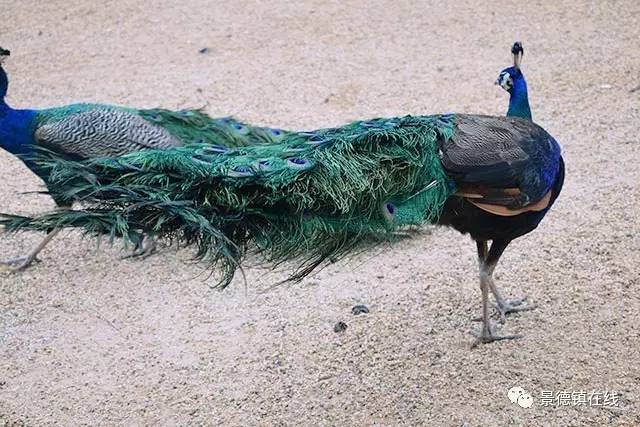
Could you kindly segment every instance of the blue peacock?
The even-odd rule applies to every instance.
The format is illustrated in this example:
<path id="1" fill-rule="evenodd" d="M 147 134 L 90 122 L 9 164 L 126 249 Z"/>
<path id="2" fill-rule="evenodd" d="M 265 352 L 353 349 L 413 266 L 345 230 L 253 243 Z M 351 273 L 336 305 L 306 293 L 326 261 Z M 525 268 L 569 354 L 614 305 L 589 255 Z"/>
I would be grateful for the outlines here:
<path id="1" fill-rule="evenodd" d="M 340 127 L 304 132 L 289 132 L 277 143 L 230 147 L 225 138 L 217 137 L 217 141 L 87 160 L 68 159 L 47 151 L 36 154 L 37 164 L 51 175 L 58 197 L 82 200 L 83 209 L 53 212 L 35 217 L 6 216 L 2 222 L 9 231 L 76 227 L 96 235 L 118 236 L 135 243 L 147 235 L 179 241 L 197 248 L 196 257 L 221 269 L 220 286 L 228 285 L 249 254 L 259 255 L 271 267 L 287 262 L 297 264 L 289 279 L 300 280 L 328 260 L 337 260 L 368 247 L 406 237 L 415 225 L 436 224 L 452 227 L 476 240 L 480 269 L 483 324 L 474 344 L 521 337 L 517 335 L 502 335 L 495 331 L 489 315 L 489 291 L 495 295 L 502 316 L 518 309 L 518 304 L 502 299 L 493 280 L 493 271 L 509 242 L 536 229 L 557 198 L 564 182 L 564 164 L 559 145 L 550 134 L 527 118 L 456 114 L 420 115 L 357 121 Z"/>
<path id="2" fill-rule="evenodd" d="M 121 106 L 94 104 L 76 104 L 40 110 L 28 109 L 13 109 L 5 101 L 8 88 L 8 77 L 1 63 L 11 54 L 9 50 L 0 48 L 0 146 L 22 160 L 28 168 L 45 182 L 58 207 L 64 209 L 70 208 L 74 198 L 61 196 L 50 187 L 54 184 L 46 171 L 37 165 L 32 159 L 36 149 L 47 149 L 65 158 L 76 160 L 106 156 L 117 156 L 145 149 L 164 149 L 189 144 L 224 142 L 229 147 L 261 142 L 276 142 L 282 139 L 287 132 L 278 129 L 249 126 L 230 117 L 213 119 L 198 110 L 135 109 Z M 34 261 L 37 255 L 58 232 L 57 228 L 51 228 L 43 241 L 26 256 L 3 262 L 17 266 L 17 270 L 24 269 Z M 155 247 L 152 240 L 144 240 L 132 255 L 148 255 Z"/>

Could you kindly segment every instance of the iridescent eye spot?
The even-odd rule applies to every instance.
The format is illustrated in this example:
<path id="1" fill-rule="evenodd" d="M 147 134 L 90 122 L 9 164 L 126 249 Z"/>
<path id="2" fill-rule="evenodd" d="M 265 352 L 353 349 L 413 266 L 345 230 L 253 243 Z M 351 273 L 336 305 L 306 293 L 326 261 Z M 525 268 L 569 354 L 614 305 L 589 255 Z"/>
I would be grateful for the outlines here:
<path id="1" fill-rule="evenodd" d="M 389 214 L 394 215 L 395 211 L 395 207 L 391 203 L 387 203 L 385 206 Z"/>
<path id="2" fill-rule="evenodd" d="M 384 217 L 389 223 L 393 223 L 395 219 L 396 208 L 392 203 L 388 202 L 387 202 L 382 205 L 382 213 Z"/>
<path id="3" fill-rule="evenodd" d="M 313 165 L 314 164 L 310 161 L 305 159 L 299 158 L 291 158 L 287 159 L 287 165 L 292 168 L 294 169 L 298 169 L 303 170 L 310 169 Z"/>
<path id="4" fill-rule="evenodd" d="M 250 131 L 249 127 L 240 123 L 237 122 L 232 125 L 232 126 L 237 132 L 243 135 L 245 135 L 249 133 Z"/>
<path id="5" fill-rule="evenodd" d="M 256 169 L 264 171 L 272 170 L 274 166 L 272 161 L 268 159 L 261 159 L 263 160 L 259 160 L 255 163 Z"/>
<path id="6" fill-rule="evenodd" d="M 251 168 L 247 166 L 237 166 L 230 170 L 228 174 L 228 175 L 232 177 L 246 177 L 253 176 L 254 174 Z"/>
<path id="7" fill-rule="evenodd" d="M 197 150 L 198 155 L 199 154 L 208 155 L 215 155 L 227 153 L 230 151 L 228 148 L 220 146 L 214 145 L 208 145 L 206 146 L 201 148 Z"/>

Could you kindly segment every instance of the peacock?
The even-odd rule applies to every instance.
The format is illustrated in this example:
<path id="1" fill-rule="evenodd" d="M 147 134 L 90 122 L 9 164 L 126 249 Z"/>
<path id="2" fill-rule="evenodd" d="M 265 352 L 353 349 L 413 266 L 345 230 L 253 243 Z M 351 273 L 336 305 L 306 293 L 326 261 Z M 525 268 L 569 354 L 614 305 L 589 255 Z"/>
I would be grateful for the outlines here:
<path id="1" fill-rule="evenodd" d="M 0 146 L 23 161 L 27 167 L 45 182 L 57 206 L 62 209 L 69 209 L 75 198 L 62 196 L 60 192 L 53 189 L 48 172 L 42 168 L 32 159 L 37 149 L 47 149 L 66 159 L 75 160 L 107 156 L 117 156 L 145 149 L 167 149 L 185 144 L 212 143 L 223 140 L 227 146 L 236 146 L 251 143 L 277 142 L 285 136 L 286 131 L 272 128 L 249 126 L 230 117 L 213 119 L 198 110 L 173 111 L 162 109 L 137 109 L 112 105 L 90 104 L 76 104 L 40 110 L 11 108 L 5 101 L 8 88 L 8 77 L 1 64 L 10 54 L 9 50 L 0 48 Z M 17 271 L 26 268 L 35 260 L 37 255 L 60 230 L 52 227 L 41 243 L 26 256 L 2 262 L 6 264 L 15 265 Z M 148 255 L 154 248 L 153 240 L 144 240 L 131 255 Z"/>
<path id="2" fill-rule="evenodd" d="M 510 242 L 536 229 L 561 192 L 564 179 L 564 165 L 559 144 L 546 130 L 526 118 L 447 113 L 434 115 L 381 118 L 353 122 L 341 127 L 287 133 L 279 143 L 231 147 L 216 134 L 216 143 L 187 144 L 163 150 L 146 150 L 125 155 L 81 160 L 62 158 L 51 152 L 38 152 L 37 165 L 47 170 L 61 197 L 82 200 L 83 209 L 53 212 L 34 217 L 4 216 L 3 224 L 10 231 L 75 227 L 93 235 L 106 235 L 136 243 L 145 235 L 179 241 L 196 248 L 196 258 L 219 268 L 221 287 L 228 286 L 237 271 L 247 264 L 248 254 L 272 268 L 289 262 L 294 265 L 288 280 L 301 280 L 328 260 L 336 261 L 369 247 L 410 237 L 417 225 L 434 224 L 449 226 L 471 237 L 476 243 L 480 261 L 479 279 L 482 297 L 482 327 L 474 344 L 518 338 L 522 335 L 502 335 L 495 330 L 489 315 L 489 292 L 499 295 L 493 279 L 493 271 Z M 498 299 L 504 313 L 512 308 L 508 302 Z"/>
<path id="3" fill-rule="evenodd" d="M 511 48 L 511 52 L 513 60 L 513 65 L 501 71 L 495 84 L 500 86 L 510 94 L 509 103 L 507 113 L 507 117 L 519 117 L 531 120 L 532 116 L 531 110 L 529 105 L 527 85 L 521 69 L 521 63 L 524 53 L 524 49 L 521 42 L 515 41 Z M 537 307 L 535 304 L 523 305 L 528 298 L 525 296 L 518 299 L 506 300 L 495 286 L 491 286 L 490 289 L 496 301 L 495 307 L 496 307 L 500 316 L 501 323 L 506 322 L 506 316 L 510 313 L 532 310 Z M 478 242 L 478 255 L 480 264 L 482 265 L 488 253 L 488 242 Z"/>

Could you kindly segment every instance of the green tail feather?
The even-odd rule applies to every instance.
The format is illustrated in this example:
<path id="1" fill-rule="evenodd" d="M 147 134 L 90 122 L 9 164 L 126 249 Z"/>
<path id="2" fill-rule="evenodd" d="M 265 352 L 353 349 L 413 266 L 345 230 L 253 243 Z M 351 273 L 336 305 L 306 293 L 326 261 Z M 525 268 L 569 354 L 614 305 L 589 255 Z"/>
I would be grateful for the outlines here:
<path id="1" fill-rule="evenodd" d="M 454 130 L 453 115 L 379 119 L 355 123 L 339 128 L 287 134 L 280 143 L 227 149 L 223 136 L 216 136 L 215 145 L 195 144 L 168 150 L 143 151 L 118 158 L 106 158 L 80 162 L 57 159 L 42 160 L 52 169 L 51 179 L 64 189 L 65 196 L 80 199 L 86 207 L 80 211 L 51 213 L 35 218 L 7 217 L 1 222 L 10 230 L 44 230 L 54 227 L 79 227 L 90 233 L 123 237 L 136 243 L 143 233 L 178 240 L 197 246 L 197 258 L 223 266 L 222 286 L 228 284 L 247 252 L 259 253 L 270 266 L 294 259 L 299 265 L 291 279 L 303 278 L 326 259 L 338 259 L 363 246 L 393 239 L 402 227 L 436 221 L 446 200 L 456 189 L 442 168 L 438 155 L 438 140 L 451 138 Z"/>
<path id="2" fill-rule="evenodd" d="M 274 143 L 282 141 L 288 132 L 273 128 L 249 126 L 230 117 L 218 118 L 212 118 L 200 110 L 191 110 L 173 111 L 161 109 L 150 109 L 146 110 L 136 110 L 139 115 L 149 121 L 163 127 L 186 144 L 193 143 L 204 143 L 217 144 L 224 140 L 227 147 L 234 147 L 248 145 L 256 143 Z"/>

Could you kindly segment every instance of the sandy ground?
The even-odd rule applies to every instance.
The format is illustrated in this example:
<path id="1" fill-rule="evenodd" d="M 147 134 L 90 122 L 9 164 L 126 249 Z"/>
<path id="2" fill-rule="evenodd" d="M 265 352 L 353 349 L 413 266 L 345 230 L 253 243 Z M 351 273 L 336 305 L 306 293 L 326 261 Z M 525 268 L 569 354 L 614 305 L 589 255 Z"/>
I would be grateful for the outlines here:
<path id="1" fill-rule="evenodd" d="M 635 0 L 608 2 L 500 2 L 489 8 L 479 0 L 454 7 L 452 2 L 303 2 L 297 3 L 183 1 L 167 7 L 166 2 L 4 1 L 1 9 L 0 44 L 14 52 L 5 67 L 11 75 L 9 102 L 18 107 L 46 107 L 81 101 L 176 108 L 205 106 L 212 115 L 233 114 L 253 123 L 295 128 L 317 128 L 370 117 L 444 112 L 505 113 L 508 95 L 492 84 L 499 70 L 510 63 L 508 48 L 515 38 L 525 42 L 524 69 L 529 82 L 534 118 L 563 144 L 568 176 L 561 197 L 537 231 L 513 243 L 498 267 L 497 278 L 510 296 L 529 295 L 539 309 L 511 317 L 504 329 L 525 334 L 525 339 L 470 349 L 472 320 L 481 311 L 474 244 L 452 230 L 434 229 L 413 240 L 330 266 L 299 284 L 263 292 L 286 273 L 249 269 L 247 291 L 239 281 L 223 293 L 209 289 L 202 267 L 188 263 L 190 252 L 166 248 L 148 260 L 119 260 L 120 247 L 97 246 L 73 231 L 54 240 L 35 267 L 19 275 L 0 274 L 0 421 L 8 425 L 465 425 L 640 425 L 640 210 L 640 137 L 640 4 Z M 0 152 L 2 211 L 39 213 L 54 206 L 46 197 L 23 193 L 43 188 L 19 161 Z M 618 407 L 542 407 L 542 391 L 613 391 L 621 394 Z M 21 255 L 41 238 L 37 234 L 0 238 L 2 257 Z M 526 410 L 508 401 L 506 391 L 516 384 L 534 395 L 534 406 Z M 371 313 L 354 317 L 350 311 L 355 304 L 367 304 Z M 349 326 L 342 334 L 333 332 L 338 320 Z"/>

